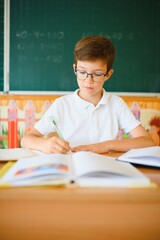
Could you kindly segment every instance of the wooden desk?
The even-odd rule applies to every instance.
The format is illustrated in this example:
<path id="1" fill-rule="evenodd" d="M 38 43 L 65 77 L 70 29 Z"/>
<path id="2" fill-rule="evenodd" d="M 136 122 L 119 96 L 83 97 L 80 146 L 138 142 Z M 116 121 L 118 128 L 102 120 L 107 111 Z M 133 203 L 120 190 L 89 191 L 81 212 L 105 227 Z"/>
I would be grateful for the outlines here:
<path id="1" fill-rule="evenodd" d="M 73 189 L 47 188 L 43 187 L 37 188 L 16 188 L 0 189 L 0 239 L 5 240 L 16 239 L 14 240 L 28 239 L 33 240 L 42 239 L 46 240 L 50 239 L 55 240 L 89 240 L 93 239 L 104 240 L 133 240 L 137 239 L 150 240 L 156 240 L 160 239 L 160 170 L 149 168 L 138 168 L 157 183 L 157 188 L 153 189 L 119 189 Z"/>

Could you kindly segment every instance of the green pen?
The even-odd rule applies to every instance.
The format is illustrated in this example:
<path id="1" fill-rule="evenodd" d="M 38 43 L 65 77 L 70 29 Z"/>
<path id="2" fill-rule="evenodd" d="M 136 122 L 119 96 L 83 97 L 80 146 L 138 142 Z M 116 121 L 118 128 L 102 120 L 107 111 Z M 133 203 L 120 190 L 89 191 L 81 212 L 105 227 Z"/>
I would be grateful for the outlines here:
<path id="1" fill-rule="evenodd" d="M 58 134 L 61 139 L 65 140 L 62 134 L 61 133 L 61 132 L 58 127 L 56 122 L 54 116 L 50 116 L 50 119 L 52 123 L 53 123 L 56 130 Z"/>

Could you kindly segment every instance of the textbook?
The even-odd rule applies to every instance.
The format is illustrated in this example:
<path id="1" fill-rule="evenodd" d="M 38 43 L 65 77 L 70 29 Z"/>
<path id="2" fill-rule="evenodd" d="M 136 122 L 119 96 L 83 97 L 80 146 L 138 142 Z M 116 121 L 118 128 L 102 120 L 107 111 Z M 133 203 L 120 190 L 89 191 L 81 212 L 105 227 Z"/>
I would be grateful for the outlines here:
<path id="1" fill-rule="evenodd" d="M 35 156 L 39 154 L 43 154 L 39 151 L 26 149 L 24 148 L 8 148 L 4 149 L 0 149 L 0 161 L 14 161 L 20 158 L 30 157 Z"/>
<path id="2" fill-rule="evenodd" d="M 36 151 L 34 151 L 22 148 L 11 148 L 7 149 L 0 149 L 0 161 L 12 161 L 12 160 L 14 161 L 20 158 L 31 157 L 37 155 Z"/>
<path id="3" fill-rule="evenodd" d="M 135 164 L 150 166 L 155 167 L 160 167 L 160 146 L 153 146 L 155 147 L 142 148 L 136 149 L 132 149 L 118 157 L 117 160 L 128 162 Z"/>
<path id="4" fill-rule="evenodd" d="M 65 154 L 43 154 L 27 158 L 23 158 L 16 161 L 0 179 L 0 186 L 48 186 L 50 185 L 57 186 L 63 185 L 67 187 L 71 186 L 88 187 L 151 187 L 151 183 L 150 179 L 129 163 L 118 162 L 115 158 L 102 155 L 90 152 L 81 151 L 81 152 Z M 7 169 L 7 165 L 3 166 Z"/>

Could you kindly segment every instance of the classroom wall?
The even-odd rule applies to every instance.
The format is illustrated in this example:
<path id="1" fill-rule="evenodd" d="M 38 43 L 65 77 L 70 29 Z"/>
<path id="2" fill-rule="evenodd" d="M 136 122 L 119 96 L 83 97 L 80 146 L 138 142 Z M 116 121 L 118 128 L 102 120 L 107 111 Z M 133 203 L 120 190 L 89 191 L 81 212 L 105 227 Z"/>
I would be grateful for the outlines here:
<path id="1" fill-rule="evenodd" d="M 20 141 L 22 137 L 35 123 L 37 121 L 42 117 L 44 113 L 54 101 L 58 97 L 61 95 L 46 95 L 40 96 L 42 95 L 37 96 L 29 95 L 5 95 L 0 97 L 0 148 L 6 148 L 10 147 L 11 148 L 20 146 Z M 148 130 L 158 146 L 160 143 L 160 98 L 154 97 L 122 96 L 122 97 L 131 109 L 134 114 L 142 123 L 146 130 Z M 119 138 L 128 137 L 121 130 L 119 133 Z"/>
<path id="2" fill-rule="evenodd" d="M 159 66 L 160 58 L 160 43 L 159 39 L 160 25 L 159 17 L 160 7 L 160 0 L 149 1 L 137 0 L 133 1 L 123 0 L 108 1 L 104 0 L 86 0 L 82 1 L 66 0 L 39 0 L 38 2 L 33 0 L 14 0 L 10 1 L 10 27 L 9 94 L 3 94 L 4 82 L 3 76 L 4 72 L 3 60 L 4 56 L 4 0 L 0 0 L 0 110 L 0 147 L 13 147 L 18 146 L 21 138 L 43 114 L 50 105 L 60 95 L 45 95 L 46 91 L 58 92 L 74 91 L 77 87 L 76 79 L 74 75 L 72 67 L 73 61 L 73 52 L 75 43 L 82 37 L 94 34 L 107 36 L 112 40 L 116 47 L 116 57 L 114 65 L 114 73 L 110 80 L 104 86 L 107 91 L 112 92 L 134 92 L 136 97 L 131 97 L 122 96 L 134 113 L 136 117 L 140 119 L 147 130 L 155 129 L 155 135 L 160 127 L 159 118 L 160 102 L 159 97 L 143 97 L 143 93 L 154 93 L 158 96 L 160 91 L 160 70 Z M 35 95 L 23 95 L 22 91 L 33 91 Z M 149 124 L 153 118 L 156 118 L 152 122 L 156 125 L 152 126 Z M 18 90 L 19 95 L 11 95 Z M 38 91 L 42 91 L 44 95 L 38 95 Z M 142 93 L 142 96 L 136 95 L 136 93 Z"/>

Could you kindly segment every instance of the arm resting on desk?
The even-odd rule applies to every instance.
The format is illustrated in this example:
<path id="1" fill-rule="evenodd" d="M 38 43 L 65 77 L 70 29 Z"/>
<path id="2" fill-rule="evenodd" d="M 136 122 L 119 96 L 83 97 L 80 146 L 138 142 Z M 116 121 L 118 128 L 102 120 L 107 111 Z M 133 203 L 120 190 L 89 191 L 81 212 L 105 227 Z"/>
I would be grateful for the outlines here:
<path id="1" fill-rule="evenodd" d="M 130 132 L 130 136 L 131 134 L 132 138 L 123 139 L 119 140 L 117 139 L 113 140 L 109 140 L 102 142 L 93 144 L 77 146 L 72 150 L 76 152 L 79 151 L 90 151 L 98 153 L 104 153 L 112 151 L 123 152 L 125 152 L 133 148 L 139 148 L 155 146 L 155 144 L 151 137 L 150 136 L 145 130 L 142 126 L 139 126 L 134 129 L 134 130 Z"/>

